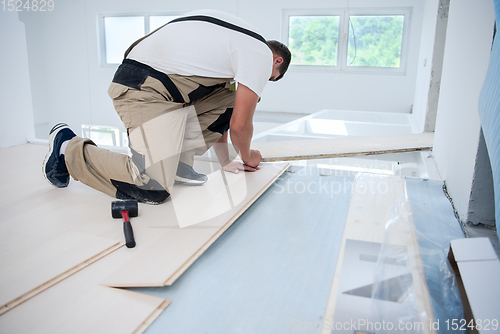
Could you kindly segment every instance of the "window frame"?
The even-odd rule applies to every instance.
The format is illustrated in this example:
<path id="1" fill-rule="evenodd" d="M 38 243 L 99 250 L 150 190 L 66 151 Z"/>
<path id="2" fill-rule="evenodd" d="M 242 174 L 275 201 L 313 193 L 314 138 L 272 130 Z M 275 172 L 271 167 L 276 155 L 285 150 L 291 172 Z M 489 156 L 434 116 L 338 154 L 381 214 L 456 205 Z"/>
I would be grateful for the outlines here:
<path id="1" fill-rule="evenodd" d="M 97 16 L 98 47 L 98 51 L 99 65 L 102 67 L 116 68 L 120 63 L 106 63 L 106 50 L 105 29 L 105 25 L 104 23 L 105 17 L 143 17 L 144 21 L 145 36 L 150 33 L 150 16 L 180 16 L 186 13 L 185 11 L 170 11 L 166 12 L 132 12 L 110 13 L 98 13 Z"/>
<path id="2" fill-rule="evenodd" d="M 283 43 L 289 46 L 289 26 L 290 16 L 339 16 L 339 26 L 338 45 L 342 44 L 341 36 L 344 36 L 344 28 L 343 20 L 345 19 L 344 10 L 340 9 L 320 9 L 322 10 L 314 9 L 283 9 L 282 32 L 282 39 Z M 326 70 L 333 71 L 341 71 L 341 66 L 342 56 L 339 52 L 340 48 L 337 49 L 337 59 L 336 66 L 324 65 L 294 65 L 290 64 L 290 69 L 304 71 L 322 71 Z"/>
<path id="3" fill-rule="evenodd" d="M 337 54 L 337 66 L 319 65 L 290 65 L 290 69 L 295 72 L 336 72 L 366 74 L 385 74 L 406 75 L 408 58 L 410 33 L 412 18 L 412 7 L 392 7 L 390 8 L 340 8 L 318 9 L 284 9 L 282 17 L 282 40 L 287 46 L 289 43 L 289 24 L 290 16 L 335 16 L 340 15 L 339 26 L 339 40 Z M 400 67 L 371 67 L 347 66 L 347 62 L 349 23 L 349 16 L 368 15 L 405 15 L 403 30 L 400 61 Z"/>

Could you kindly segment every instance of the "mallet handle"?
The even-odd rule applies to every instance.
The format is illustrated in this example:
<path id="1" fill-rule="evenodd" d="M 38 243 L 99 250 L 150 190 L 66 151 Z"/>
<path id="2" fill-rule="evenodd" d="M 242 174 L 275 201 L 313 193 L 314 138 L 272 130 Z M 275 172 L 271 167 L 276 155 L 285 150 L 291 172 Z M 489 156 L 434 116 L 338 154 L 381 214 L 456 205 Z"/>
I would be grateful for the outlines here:
<path id="1" fill-rule="evenodd" d="M 129 220 L 129 216 L 128 211 L 123 211 L 121 212 L 123 219 L 123 226 L 126 243 L 126 248 L 131 248 L 135 247 L 136 244 L 134 238 L 133 230 L 131 224 Z"/>

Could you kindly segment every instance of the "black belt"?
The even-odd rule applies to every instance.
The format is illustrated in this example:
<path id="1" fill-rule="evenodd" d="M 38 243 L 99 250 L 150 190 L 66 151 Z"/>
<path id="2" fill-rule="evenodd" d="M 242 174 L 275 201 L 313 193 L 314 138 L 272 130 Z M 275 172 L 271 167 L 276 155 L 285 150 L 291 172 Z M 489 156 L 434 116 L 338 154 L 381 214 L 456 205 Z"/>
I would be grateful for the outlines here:
<path id="1" fill-rule="evenodd" d="M 121 84 L 135 89 L 139 89 L 148 76 L 152 77 L 160 81 L 165 87 L 171 95 L 173 99 L 173 102 L 181 103 L 185 103 L 185 100 L 177 87 L 167 75 L 147 65 L 131 59 L 124 59 L 122 63 L 118 68 L 114 76 L 113 81 L 115 83 Z"/>

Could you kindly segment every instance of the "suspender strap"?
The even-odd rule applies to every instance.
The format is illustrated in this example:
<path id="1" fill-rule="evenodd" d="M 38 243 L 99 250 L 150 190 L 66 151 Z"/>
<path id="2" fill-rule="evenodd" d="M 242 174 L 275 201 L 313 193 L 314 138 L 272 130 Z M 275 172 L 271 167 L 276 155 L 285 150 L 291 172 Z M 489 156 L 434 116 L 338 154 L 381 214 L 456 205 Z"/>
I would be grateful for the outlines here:
<path id="1" fill-rule="evenodd" d="M 198 16 L 181 17 L 173 20 L 169 23 L 181 22 L 186 21 L 199 21 L 208 22 L 214 24 L 245 34 L 258 40 L 262 42 L 267 45 L 267 41 L 260 35 L 252 31 L 230 23 L 213 17 L 206 16 L 200 15 L 196 15 Z"/>
<path id="2" fill-rule="evenodd" d="M 195 16 L 181 17 L 173 20 L 164 25 L 147 35 L 134 42 L 125 52 L 124 58 L 126 58 L 133 48 L 143 40 L 151 35 L 168 24 L 179 22 L 192 21 L 199 21 L 206 22 L 214 24 L 245 34 L 258 40 L 265 44 L 269 47 L 266 40 L 260 35 L 252 31 L 219 19 L 213 17 L 200 15 Z"/>

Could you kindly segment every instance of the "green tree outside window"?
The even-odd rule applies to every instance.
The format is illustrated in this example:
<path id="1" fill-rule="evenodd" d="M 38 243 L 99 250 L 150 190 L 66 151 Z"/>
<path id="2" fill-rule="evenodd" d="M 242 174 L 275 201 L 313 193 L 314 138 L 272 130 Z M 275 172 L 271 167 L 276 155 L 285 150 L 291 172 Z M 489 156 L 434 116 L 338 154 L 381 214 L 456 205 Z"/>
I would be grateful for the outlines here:
<path id="1" fill-rule="evenodd" d="M 404 15 L 351 15 L 349 23 L 349 36 L 347 50 L 346 66 L 357 67 L 400 67 L 403 35 Z M 289 16 L 289 47 L 292 53 L 292 65 L 308 65 L 337 66 L 337 58 L 339 50 L 339 32 L 340 16 Z"/>
<path id="2" fill-rule="evenodd" d="M 358 16 L 350 16 L 348 49 L 347 58 L 347 66 L 378 67 L 400 67 L 402 44 L 404 19 L 404 15 L 377 16 L 367 15 L 362 15 Z"/>
<path id="3" fill-rule="evenodd" d="M 339 16 L 290 16 L 290 23 L 289 46 L 292 53 L 292 64 L 297 65 L 319 65 L 336 66 L 337 62 L 339 23 Z"/>

